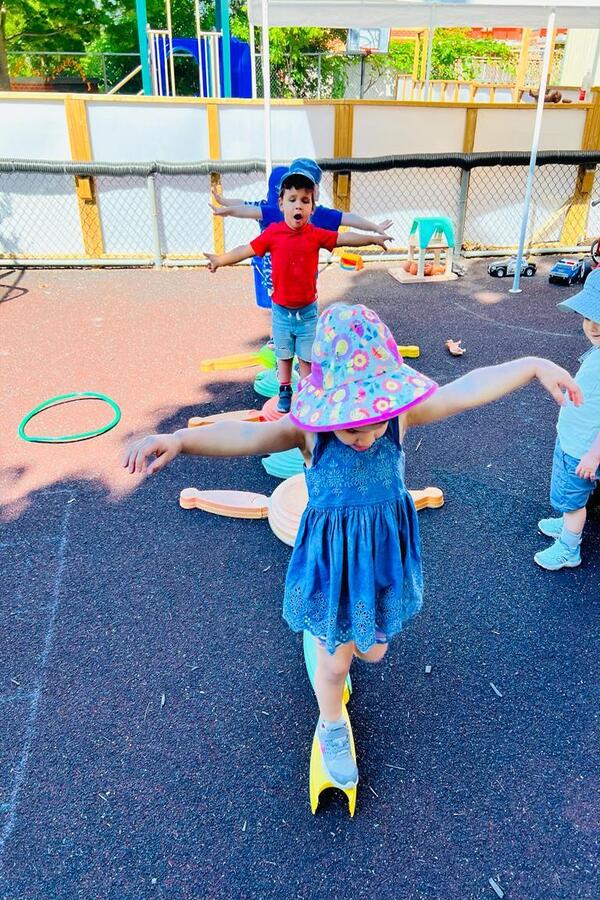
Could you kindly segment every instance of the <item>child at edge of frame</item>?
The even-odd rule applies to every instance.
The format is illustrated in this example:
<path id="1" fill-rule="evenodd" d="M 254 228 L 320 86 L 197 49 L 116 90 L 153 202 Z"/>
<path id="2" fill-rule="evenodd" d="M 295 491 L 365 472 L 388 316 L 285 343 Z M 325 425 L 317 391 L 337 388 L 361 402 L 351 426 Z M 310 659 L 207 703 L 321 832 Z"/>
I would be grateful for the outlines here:
<path id="1" fill-rule="evenodd" d="M 271 253 L 273 289 L 272 302 L 272 329 L 275 355 L 277 359 L 279 385 L 278 412 L 284 414 L 289 413 L 292 397 L 292 368 L 294 356 L 297 355 L 301 379 L 310 373 L 311 348 L 314 340 L 318 313 L 316 280 L 318 271 L 319 250 L 323 248 L 331 251 L 338 246 L 360 247 L 375 244 L 385 248 L 385 242 L 391 239 L 388 235 L 330 231 L 313 226 L 309 220 L 314 210 L 316 182 L 314 173 L 311 168 L 296 167 L 294 172 L 289 171 L 282 180 L 279 192 L 279 205 L 284 221 L 271 224 L 263 233 L 246 245 L 242 245 L 222 254 L 204 253 L 209 261 L 209 270 L 214 273 L 220 266 L 231 265 L 246 259 Z"/>
<path id="2" fill-rule="evenodd" d="M 292 400 L 291 413 L 274 422 L 256 423 L 225 422 L 141 438 L 126 450 L 121 464 L 131 473 L 155 474 L 181 453 L 212 457 L 256 456 L 299 447 L 305 459 L 308 504 L 301 518 L 284 585 L 283 617 L 294 632 L 309 631 L 316 643 L 315 691 L 320 711 L 316 730 L 326 768 L 333 784 L 345 790 L 358 784 L 358 772 L 351 751 L 348 728 L 342 713 L 344 683 L 355 656 L 374 664 L 387 653 L 389 642 L 421 608 L 423 585 L 418 519 L 414 503 L 405 486 L 403 439 L 409 427 L 421 426 L 491 402 L 537 379 L 562 407 L 565 390 L 576 407 L 582 402 L 582 390 L 567 371 L 547 360 L 530 356 L 473 371 L 441 387 L 403 362 L 391 332 L 375 312 L 365 307 L 340 303 L 327 308 L 319 318 L 312 354 L 312 368 Z"/>
<path id="3" fill-rule="evenodd" d="M 565 310 L 575 312 L 581 316 L 583 332 L 592 346 L 578 359 L 581 364 L 574 378 L 585 395 L 585 404 L 581 407 L 569 402 L 559 410 L 550 486 L 550 503 L 559 515 L 538 521 L 538 529 L 544 535 L 555 540 L 552 545 L 534 554 L 534 561 L 541 567 L 550 571 L 578 567 L 581 563 L 580 545 L 587 516 L 587 507 L 600 477 L 600 267 L 589 274 L 581 291 L 556 305 Z"/>

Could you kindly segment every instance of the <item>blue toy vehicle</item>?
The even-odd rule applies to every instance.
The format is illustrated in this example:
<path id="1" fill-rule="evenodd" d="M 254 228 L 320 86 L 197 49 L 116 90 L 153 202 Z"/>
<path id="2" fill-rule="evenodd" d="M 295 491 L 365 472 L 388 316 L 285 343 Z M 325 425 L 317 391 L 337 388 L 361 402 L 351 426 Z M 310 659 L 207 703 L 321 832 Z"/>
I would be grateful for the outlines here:
<path id="1" fill-rule="evenodd" d="M 587 267 L 585 258 L 575 259 L 570 259 L 564 258 L 557 261 L 552 267 L 549 274 L 549 282 L 551 283 L 571 285 L 577 283 L 583 283 L 591 267 Z"/>

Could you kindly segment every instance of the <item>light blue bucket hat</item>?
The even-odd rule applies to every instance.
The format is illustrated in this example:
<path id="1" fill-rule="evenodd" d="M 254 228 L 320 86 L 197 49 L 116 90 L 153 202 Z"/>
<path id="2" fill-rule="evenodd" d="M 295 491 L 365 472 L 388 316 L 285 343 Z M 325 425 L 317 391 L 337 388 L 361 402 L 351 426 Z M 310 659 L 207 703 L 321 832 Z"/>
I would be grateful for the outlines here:
<path id="1" fill-rule="evenodd" d="M 600 323 L 600 266 L 590 272 L 581 291 L 564 301 L 557 304 L 559 308 L 575 311 L 585 318 Z"/>

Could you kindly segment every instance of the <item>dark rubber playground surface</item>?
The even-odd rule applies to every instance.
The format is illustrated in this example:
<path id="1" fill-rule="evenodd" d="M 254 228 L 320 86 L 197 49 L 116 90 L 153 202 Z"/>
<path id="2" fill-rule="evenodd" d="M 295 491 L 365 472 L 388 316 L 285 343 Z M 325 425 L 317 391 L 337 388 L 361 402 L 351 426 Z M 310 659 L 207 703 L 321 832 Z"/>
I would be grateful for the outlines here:
<path id="1" fill-rule="evenodd" d="M 255 369 L 199 374 L 200 359 L 261 347 L 269 320 L 254 304 L 250 269 L 207 271 L 0 271 L 2 366 L 0 706 L 0 898 L 19 898 L 390 898 L 439 900 L 495 897 L 491 877 L 511 900 L 598 898 L 598 606 L 600 563 L 599 514 L 588 522 L 580 569 L 547 574 L 532 564 L 533 553 L 548 543 L 536 530 L 537 519 L 550 513 L 547 499 L 557 406 L 534 384 L 497 403 L 412 433 L 407 440 L 409 487 L 440 486 L 447 505 L 420 513 L 427 594 L 423 611 L 397 639 L 380 667 L 354 666 L 350 707 L 361 777 L 355 819 L 338 793 L 326 794 L 314 818 L 308 803 L 308 761 L 317 708 L 302 665 L 301 637 L 290 633 L 280 615 L 281 593 L 289 552 L 263 521 L 239 521 L 180 509 L 177 496 L 184 486 L 272 491 L 277 484 L 254 458 L 232 461 L 182 458 L 155 478 L 144 482 L 119 470 L 118 457 L 131 434 L 183 426 L 190 415 L 261 405 L 252 388 Z M 456 282 L 408 288 L 395 282 L 381 265 L 351 275 L 331 266 L 319 277 L 321 302 L 361 300 L 377 309 L 401 343 L 419 343 L 422 357 L 413 363 L 443 383 L 473 368 L 527 354 L 546 355 L 574 371 L 586 345 L 578 317 L 557 311 L 556 302 L 576 290 L 547 285 L 551 259 L 544 259 L 520 296 L 486 274 L 484 261 L 469 261 L 467 276 Z M 96 390 L 114 397 L 124 413 L 118 428 L 89 442 L 59 446 L 23 443 L 15 435 L 21 416 L 44 399 L 73 390 Z M 109 418 L 109 409 L 91 400 L 54 410 L 31 422 L 30 431 L 83 431 Z M 446 338 L 462 339 L 467 355 L 453 359 L 444 348 Z"/>

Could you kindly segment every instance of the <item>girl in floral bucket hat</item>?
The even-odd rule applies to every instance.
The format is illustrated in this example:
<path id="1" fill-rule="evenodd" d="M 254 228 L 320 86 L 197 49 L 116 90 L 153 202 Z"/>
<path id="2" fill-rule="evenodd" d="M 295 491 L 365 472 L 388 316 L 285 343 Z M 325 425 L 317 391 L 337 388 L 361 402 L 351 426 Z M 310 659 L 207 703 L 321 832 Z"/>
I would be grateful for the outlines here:
<path id="1" fill-rule="evenodd" d="M 312 356 L 312 370 L 293 402 L 291 413 L 272 423 L 227 422 L 142 438 L 127 449 L 122 463 L 130 472 L 155 473 L 180 453 L 214 456 L 246 456 L 299 448 L 305 457 L 308 503 L 301 520 L 286 579 L 283 615 L 292 630 L 309 632 L 314 638 L 317 657 L 315 688 L 320 711 L 317 733 L 331 781 L 343 789 L 355 785 L 359 779 L 342 710 L 344 683 L 355 655 L 373 664 L 383 658 L 390 640 L 421 607 L 423 583 L 417 511 L 404 483 L 403 437 L 409 427 L 430 423 L 499 398 L 537 378 L 561 405 L 565 387 L 574 403 L 581 403 L 581 391 L 567 371 L 546 360 L 530 357 L 474 371 L 442 387 L 403 363 L 393 336 L 375 312 L 363 306 L 339 304 L 326 310 L 319 319 Z"/>

